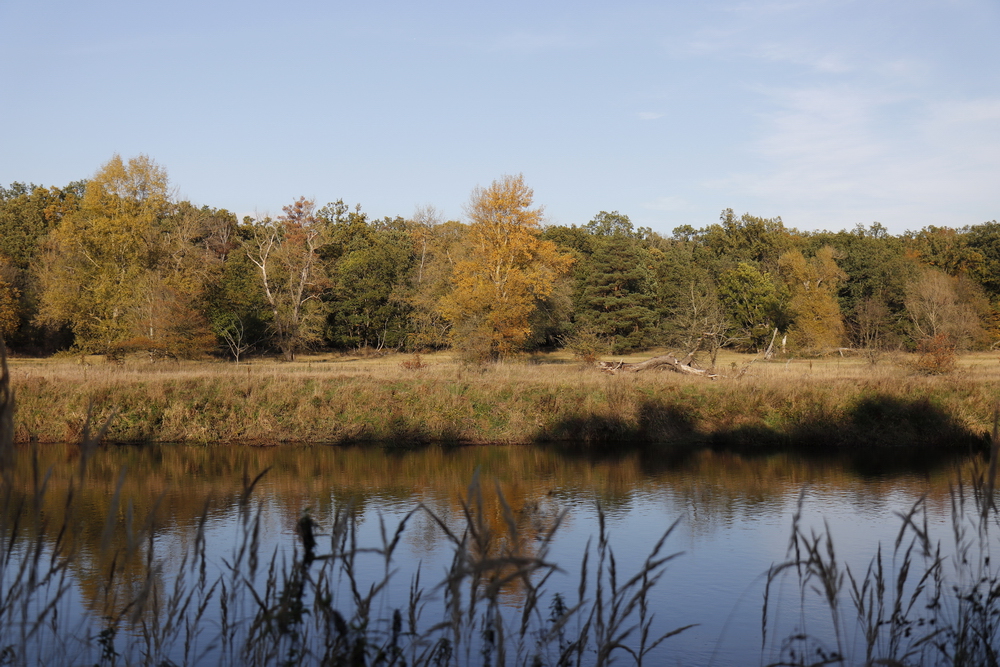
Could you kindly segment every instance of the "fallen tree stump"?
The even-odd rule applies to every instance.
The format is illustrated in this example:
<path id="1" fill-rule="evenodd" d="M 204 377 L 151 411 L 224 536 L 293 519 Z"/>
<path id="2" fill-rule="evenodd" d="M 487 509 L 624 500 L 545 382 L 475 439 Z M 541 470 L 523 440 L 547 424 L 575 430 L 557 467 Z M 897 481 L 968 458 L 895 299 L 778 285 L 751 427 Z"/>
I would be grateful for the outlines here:
<path id="1" fill-rule="evenodd" d="M 691 362 L 693 355 L 689 355 L 684 360 L 679 360 L 672 355 L 668 354 L 651 358 L 642 362 L 631 363 L 621 362 L 597 362 L 598 368 L 604 372 L 615 374 L 626 372 L 634 373 L 652 370 L 670 370 L 679 373 L 706 377 L 713 380 L 719 376 L 707 370 L 694 367 Z"/>

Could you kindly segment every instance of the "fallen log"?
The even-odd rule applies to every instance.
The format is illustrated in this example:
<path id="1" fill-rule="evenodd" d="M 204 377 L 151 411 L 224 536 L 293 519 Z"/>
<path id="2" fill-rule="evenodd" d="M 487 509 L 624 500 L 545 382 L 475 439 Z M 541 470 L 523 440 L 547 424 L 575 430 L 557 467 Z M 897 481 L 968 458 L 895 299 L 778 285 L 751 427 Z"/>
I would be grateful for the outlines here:
<path id="1" fill-rule="evenodd" d="M 671 354 L 666 354 L 649 359 L 642 362 L 629 363 L 623 362 L 597 362 L 598 368 L 604 372 L 615 374 L 626 372 L 634 373 L 652 370 L 671 370 L 678 373 L 701 376 L 714 380 L 718 375 L 705 369 L 696 368 L 692 363 L 693 354 L 688 356 L 683 360 L 679 360 Z"/>

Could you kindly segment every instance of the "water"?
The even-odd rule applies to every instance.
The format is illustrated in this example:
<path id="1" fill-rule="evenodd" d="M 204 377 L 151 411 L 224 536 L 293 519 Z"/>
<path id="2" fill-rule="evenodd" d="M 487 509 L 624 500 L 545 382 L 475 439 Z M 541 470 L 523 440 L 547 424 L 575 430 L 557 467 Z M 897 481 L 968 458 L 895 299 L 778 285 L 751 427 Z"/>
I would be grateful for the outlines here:
<path id="1" fill-rule="evenodd" d="M 57 526 L 67 513 L 66 492 L 74 486 L 72 505 L 79 556 L 68 571 L 68 592 L 61 604 L 62 614 L 78 632 L 95 636 L 101 626 L 80 620 L 82 607 L 98 617 L 109 586 L 102 576 L 128 544 L 128 524 L 136 536 L 151 518 L 152 533 L 136 550 L 158 562 L 163 596 L 203 525 L 207 568 L 216 573 L 232 562 L 242 529 L 238 503 L 248 480 L 267 469 L 251 495 L 253 512 L 260 515 L 261 558 L 291 558 L 297 521 L 307 509 L 322 532 L 329 530 L 336 512 L 350 505 L 358 513 L 358 546 L 378 547 L 383 527 L 391 533 L 419 503 L 457 531 L 462 525 L 462 502 L 474 473 L 484 486 L 486 521 L 501 535 L 507 531 L 494 489 L 502 491 L 522 533 L 537 541 L 565 510 L 548 558 L 563 570 L 552 576 L 545 589 L 575 600 L 582 555 L 589 545 L 593 559 L 601 507 L 621 580 L 638 571 L 659 538 L 676 522 L 663 553 L 675 554 L 649 598 L 657 632 L 698 624 L 663 643 L 646 661 L 658 665 L 747 665 L 778 659 L 782 639 L 795 631 L 824 632 L 830 610 L 811 596 L 803 606 L 793 578 L 772 593 L 767 643 L 762 643 L 761 617 L 767 569 L 787 559 L 793 515 L 800 511 L 805 532 L 830 530 L 838 557 L 862 574 L 879 543 L 890 550 L 902 524 L 900 517 L 922 498 L 929 529 L 946 541 L 951 526 L 949 490 L 959 472 L 977 464 L 970 460 L 882 463 L 847 459 L 810 459 L 786 453 L 750 457 L 704 451 L 678 455 L 671 459 L 633 454 L 599 460 L 568 457 L 534 448 L 486 447 L 394 453 L 377 450 L 300 447 L 253 448 L 153 446 L 102 448 L 89 463 L 83 483 L 79 481 L 79 458 L 72 448 L 42 447 L 37 470 L 51 470 L 39 520 Z M 411 580 L 419 570 L 422 582 L 430 589 L 449 567 L 452 553 L 446 536 L 427 511 L 412 513 L 393 562 L 392 587 L 380 599 L 375 613 L 389 619 L 394 608 L 405 608 Z M 36 474 L 25 451 L 12 478 L 15 491 L 30 499 Z M 373 556 L 359 559 L 359 581 L 377 581 L 384 573 L 383 561 Z M 512 614 L 524 605 L 523 590 L 512 584 L 502 595 Z M 209 611 L 196 651 L 208 649 L 218 611 Z M 126 577 L 109 585 L 136 588 Z M 14 571 L 8 566 L 3 579 L 9 589 Z M 178 665 L 184 658 L 179 648 L 169 655 Z M 119 501 L 108 524 L 109 508 L 116 493 Z M 40 529 L 29 527 L 23 538 Z"/>

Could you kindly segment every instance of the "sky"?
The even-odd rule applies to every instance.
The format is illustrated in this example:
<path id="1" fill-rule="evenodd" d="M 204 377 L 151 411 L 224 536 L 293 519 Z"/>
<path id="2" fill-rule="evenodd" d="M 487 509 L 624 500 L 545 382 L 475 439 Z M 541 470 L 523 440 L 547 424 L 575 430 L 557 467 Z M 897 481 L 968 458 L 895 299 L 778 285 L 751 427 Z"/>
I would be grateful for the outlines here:
<path id="1" fill-rule="evenodd" d="M 265 1 L 0 0 L 0 61 L 5 64 L 0 99 L 0 185 L 21 182 L 59 186 L 91 176 L 116 153 L 126 158 L 145 153 L 167 170 L 178 198 L 244 215 L 275 215 L 302 195 L 322 204 L 340 199 L 375 216 L 412 216 L 419 207 L 433 206 L 443 219 L 462 219 L 472 190 L 506 174 L 523 174 L 550 224 L 583 225 L 601 211 L 618 211 L 664 235 L 683 224 L 700 229 L 717 221 L 723 209 L 781 219 L 799 230 L 848 229 L 878 221 L 897 234 L 931 225 L 961 227 L 1000 218 L 1000 8 L 998 0 L 759 0 L 559 1 Z"/>

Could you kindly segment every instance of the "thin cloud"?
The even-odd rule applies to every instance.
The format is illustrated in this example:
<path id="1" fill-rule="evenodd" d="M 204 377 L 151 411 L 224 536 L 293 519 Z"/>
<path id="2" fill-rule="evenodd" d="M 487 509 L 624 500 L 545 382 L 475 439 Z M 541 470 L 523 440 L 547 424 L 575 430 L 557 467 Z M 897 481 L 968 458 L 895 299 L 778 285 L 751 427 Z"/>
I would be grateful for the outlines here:
<path id="1" fill-rule="evenodd" d="M 717 187 L 761 200 L 783 203 L 783 209 L 817 220 L 835 210 L 840 218 L 853 211 L 871 220 L 887 215 L 912 227 L 939 224 L 955 226 L 977 222 L 966 217 L 991 209 L 986 195 L 992 183 L 1000 182 L 1000 98 L 933 101 L 844 86 L 771 92 L 774 108 L 763 116 L 764 133 L 750 148 L 763 164 L 759 171 L 738 173 L 716 182 Z"/>
<path id="2" fill-rule="evenodd" d="M 661 212 L 688 212 L 700 210 L 697 207 L 681 197 L 675 196 L 665 196 L 646 203 L 642 204 L 642 208 L 646 210 Z"/>
<path id="3" fill-rule="evenodd" d="M 840 87 L 788 91 L 774 94 L 777 108 L 765 117 L 765 135 L 755 143 L 754 151 L 764 162 L 765 169 L 756 175 L 745 174 L 737 179 L 741 190 L 758 197 L 795 201 L 812 200 L 818 203 L 831 198 L 878 198 L 887 191 L 883 176 L 894 155 L 894 148 L 875 129 L 879 108 L 889 100 Z"/>
<path id="4" fill-rule="evenodd" d="M 665 114 L 657 112 L 640 112 L 636 114 L 640 120 L 649 121 L 655 120 L 663 117 Z"/>
<path id="5" fill-rule="evenodd" d="M 693 37 L 680 47 L 674 47 L 679 55 L 696 56 L 711 56 L 731 52 L 734 45 L 739 43 L 739 38 L 748 31 L 742 27 L 731 27 L 725 28 L 711 27 L 696 31 Z"/>
<path id="6" fill-rule="evenodd" d="M 790 0 L 786 1 L 766 2 L 755 1 L 753 2 L 739 2 L 731 5 L 725 9 L 732 12 L 739 13 L 750 13 L 758 15 L 783 13 L 800 11 L 804 9 L 810 9 L 823 6 L 830 4 L 827 0 Z"/>
<path id="7" fill-rule="evenodd" d="M 915 58 L 897 58 L 877 63 L 871 67 L 873 73 L 899 85 L 908 86 L 920 86 L 928 80 L 928 64 Z"/>
<path id="8" fill-rule="evenodd" d="M 556 31 L 548 32 L 538 31 L 518 30 L 501 35 L 492 45 L 492 51 L 509 52 L 520 54 L 532 54 L 541 52 L 565 50 L 574 47 L 575 43 L 569 34 L 563 31 Z"/>
<path id="9" fill-rule="evenodd" d="M 993 124 L 1000 120 L 1000 99 L 994 98 L 983 98 L 985 99 L 944 101 L 933 106 L 931 117 L 937 123 L 953 126 L 966 126 L 972 124 L 984 124 L 976 128 L 976 132 L 984 130 L 991 131 L 996 134 L 999 126 Z"/>
<path id="10" fill-rule="evenodd" d="M 824 49 L 811 45 L 803 45 L 792 42 L 766 42 L 759 44 L 753 44 L 746 48 L 744 53 L 748 57 L 759 59 L 774 63 L 788 63 L 805 66 L 820 72 L 836 74 L 844 74 L 852 71 L 855 67 L 849 63 L 849 59 L 846 54 Z"/>

